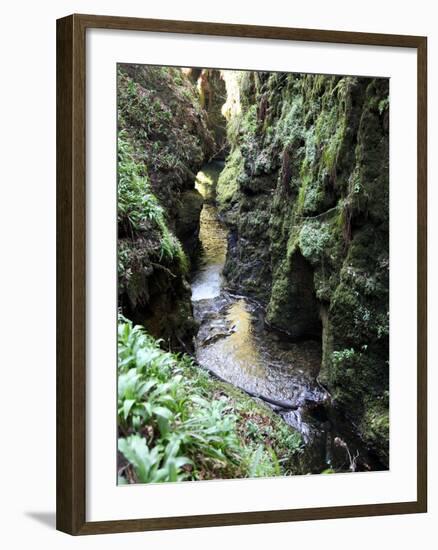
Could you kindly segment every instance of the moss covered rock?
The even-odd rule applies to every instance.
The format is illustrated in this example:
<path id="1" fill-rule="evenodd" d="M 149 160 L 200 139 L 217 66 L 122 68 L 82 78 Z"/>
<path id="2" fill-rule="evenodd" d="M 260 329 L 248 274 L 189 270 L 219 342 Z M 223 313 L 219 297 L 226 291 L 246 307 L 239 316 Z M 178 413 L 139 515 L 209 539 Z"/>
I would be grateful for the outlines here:
<path id="1" fill-rule="evenodd" d="M 218 186 L 219 207 L 230 228 L 230 243 L 226 265 L 228 282 L 261 300 L 266 306 L 268 323 L 295 337 L 321 337 L 323 356 L 319 378 L 332 394 L 334 404 L 346 415 L 384 464 L 388 462 L 388 387 L 389 277 L 388 226 L 389 222 L 388 79 L 246 72 L 234 74 L 234 84 L 227 83 L 228 90 L 234 90 L 234 107 L 228 114 L 228 134 L 232 148 Z"/>

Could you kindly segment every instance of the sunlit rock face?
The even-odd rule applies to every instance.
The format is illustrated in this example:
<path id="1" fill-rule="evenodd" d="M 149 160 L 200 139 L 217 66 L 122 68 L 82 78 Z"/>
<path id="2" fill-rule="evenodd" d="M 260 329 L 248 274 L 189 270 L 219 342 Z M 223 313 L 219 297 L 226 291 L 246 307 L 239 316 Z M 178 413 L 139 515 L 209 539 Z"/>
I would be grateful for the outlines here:
<path id="1" fill-rule="evenodd" d="M 224 272 L 231 287 L 242 289 L 262 302 L 266 308 L 266 322 L 296 338 L 311 335 L 322 339 L 323 351 L 319 379 L 330 391 L 335 405 L 348 416 L 371 447 L 375 449 L 383 463 L 388 464 L 389 423 L 388 418 L 389 255 L 388 250 L 389 206 L 389 88 L 387 79 L 243 72 L 233 72 L 227 76 L 228 134 L 231 150 L 218 183 L 219 210 L 229 229 L 229 246 Z"/>
<path id="2" fill-rule="evenodd" d="M 229 150 L 229 146 L 226 137 L 226 122 L 222 112 L 223 105 L 226 101 L 226 87 L 223 71 L 212 69 L 202 69 L 198 77 L 196 82 L 200 97 L 200 102 L 206 113 L 207 124 L 214 137 L 215 145 L 214 155 L 211 157 L 217 160 L 224 160 Z"/>

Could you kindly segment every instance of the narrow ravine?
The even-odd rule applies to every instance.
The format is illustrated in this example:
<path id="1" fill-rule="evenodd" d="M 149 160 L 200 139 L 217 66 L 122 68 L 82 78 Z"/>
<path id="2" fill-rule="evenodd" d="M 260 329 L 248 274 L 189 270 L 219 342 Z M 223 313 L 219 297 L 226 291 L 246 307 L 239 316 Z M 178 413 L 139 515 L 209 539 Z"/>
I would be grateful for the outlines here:
<path id="1" fill-rule="evenodd" d="M 214 196 L 217 179 L 223 167 L 223 163 L 218 161 L 206 166 L 199 172 L 195 186 L 202 196 L 204 201 L 200 217 L 200 225 L 199 238 L 201 245 L 201 249 L 198 268 L 192 282 L 192 302 L 214 299 L 220 295 L 223 281 L 222 272 L 225 262 L 227 247 L 227 231 L 224 225 L 219 220 Z"/>
<path id="2" fill-rule="evenodd" d="M 384 470 L 389 469 L 389 80 L 376 78 L 121 64 L 118 71 L 118 239 L 119 375 L 118 420 L 121 460 L 118 474 L 128 483 L 153 481 L 135 463 L 138 444 L 146 454 L 156 452 L 160 481 L 220 479 Z M 172 467 L 176 451 L 180 468 Z"/>
<path id="3" fill-rule="evenodd" d="M 196 187 L 205 199 L 200 219 L 200 237 L 201 249 L 199 263 L 191 284 L 194 315 L 200 326 L 195 341 L 196 358 L 199 365 L 215 375 L 267 403 L 283 417 L 284 421 L 300 432 L 305 446 L 304 458 L 308 472 L 317 473 L 326 470 L 349 471 L 353 466 L 357 469 L 369 469 L 373 460 L 359 440 L 331 410 L 329 393 L 316 381 L 321 362 L 321 343 L 315 340 L 291 341 L 285 336 L 266 327 L 263 307 L 255 301 L 228 289 L 226 280 L 222 273 L 227 251 L 227 229 L 219 218 L 215 202 L 215 186 L 223 164 L 214 162 L 203 167 L 197 178 Z M 373 469 L 378 469 L 378 465 L 372 463 Z"/>

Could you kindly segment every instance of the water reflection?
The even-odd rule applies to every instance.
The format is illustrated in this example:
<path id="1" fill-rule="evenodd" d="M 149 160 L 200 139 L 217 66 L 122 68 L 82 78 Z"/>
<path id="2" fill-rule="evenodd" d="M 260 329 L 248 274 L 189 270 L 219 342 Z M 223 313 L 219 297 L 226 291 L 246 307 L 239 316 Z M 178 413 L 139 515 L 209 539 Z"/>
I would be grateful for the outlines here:
<path id="1" fill-rule="evenodd" d="M 227 232 L 225 228 L 218 219 L 216 207 L 209 201 L 213 200 L 212 191 L 218 176 L 219 172 L 216 168 L 207 172 L 201 171 L 198 175 L 195 187 L 201 194 L 205 201 L 201 212 L 200 223 L 200 232 L 199 237 L 202 247 L 200 265 L 192 282 L 192 301 L 197 301 L 205 299 L 210 299 L 219 296 L 222 284 L 222 271 L 225 261 L 227 246 Z"/>
<path id="2" fill-rule="evenodd" d="M 279 341 L 265 329 L 263 321 L 263 311 L 261 307 L 245 298 L 235 298 L 224 291 L 221 298 L 216 300 L 203 300 L 195 305 L 195 315 L 201 324 L 197 340 L 197 361 L 225 379 L 242 388 L 275 400 L 287 400 L 298 406 L 310 400 L 322 400 L 325 392 L 314 383 L 315 366 L 320 360 L 320 345 L 314 341 L 299 345 Z"/>

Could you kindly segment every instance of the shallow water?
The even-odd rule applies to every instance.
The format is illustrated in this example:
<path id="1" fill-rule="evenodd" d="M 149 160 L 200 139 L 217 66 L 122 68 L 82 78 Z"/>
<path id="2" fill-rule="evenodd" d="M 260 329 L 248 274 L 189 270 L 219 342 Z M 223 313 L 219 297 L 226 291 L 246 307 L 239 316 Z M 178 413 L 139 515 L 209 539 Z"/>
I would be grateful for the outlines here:
<path id="1" fill-rule="evenodd" d="M 198 301 L 204 299 L 211 299 L 220 295 L 222 283 L 222 271 L 225 260 L 227 245 L 227 232 L 217 218 L 216 208 L 212 204 L 204 203 L 200 219 L 200 233 L 199 237 L 202 244 L 202 249 L 201 264 L 192 282 L 192 301 Z"/>
<path id="2" fill-rule="evenodd" d="M 244 297 L 238 297 L 223 291 L 221 295 L 214 299 L 194 302 L 195 316 L 201 324 L 198 334 L 196 350 L 198 362 L 235 385 L 249 391 L 271 399 L 291 402 L 291 406 L 299 406 L 309 401 L 322 402 L 328 395 L 314 382 L 321 356 L 320 347 L 317 342 L 307 342 L 299 345 L 279 340 L 273 333 L 266 330 L 264 323 L 264 313 L 261 307 Z"/>

